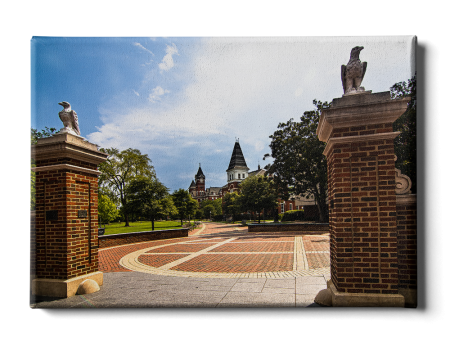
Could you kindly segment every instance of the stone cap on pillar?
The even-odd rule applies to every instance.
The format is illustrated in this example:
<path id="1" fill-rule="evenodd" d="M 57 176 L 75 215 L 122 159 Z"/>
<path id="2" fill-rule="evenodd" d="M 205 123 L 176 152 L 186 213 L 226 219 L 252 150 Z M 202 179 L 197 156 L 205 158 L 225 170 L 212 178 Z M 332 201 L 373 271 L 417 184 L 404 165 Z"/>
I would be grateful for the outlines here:
<path id="1" fill-rule="evenodd" d="M 83 137 L 67 133 L 62 134 L 57 134 L 50 137 L 38 139 L 37 144 L 31 146 L 31 157 L 37 161 L 45 160 L 49 160 L 61 158 L 70 158 L 97 165 L 107 160 L 108 154 L 98 151 L 98 146 L 89 142 Z"/>
<path id="2" fill-rule="evenodd" d="M 400 117 L 406 110 L 410 98 L 394 99 L 390 99 L 390 91 L 377 93 L 364 92 L 360 94 L 345 96 L 341 98 L 333 99 L 331 107 L 323 110 L 321 115 L 316 133 L 320 141 L 328 142 L 335 128 L 354 127 L 365 125 L 385 123 L 392 123 Z"/>

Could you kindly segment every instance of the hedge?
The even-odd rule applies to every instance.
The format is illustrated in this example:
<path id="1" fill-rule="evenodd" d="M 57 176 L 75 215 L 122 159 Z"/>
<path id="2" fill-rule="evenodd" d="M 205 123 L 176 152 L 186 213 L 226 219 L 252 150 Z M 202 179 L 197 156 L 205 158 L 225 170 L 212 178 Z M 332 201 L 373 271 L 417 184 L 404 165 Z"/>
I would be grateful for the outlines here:
<path id="1" fill-rule="evenodd" d="M 292 211 L 287 211 L 284 213 L 280 214 L 281 216 L 281 218 L 280 218 L 282 222 L 291 221 L 297 221 L 295 220 L 301 221 L 305 219 L 303 210 L 290 210 Z"/>

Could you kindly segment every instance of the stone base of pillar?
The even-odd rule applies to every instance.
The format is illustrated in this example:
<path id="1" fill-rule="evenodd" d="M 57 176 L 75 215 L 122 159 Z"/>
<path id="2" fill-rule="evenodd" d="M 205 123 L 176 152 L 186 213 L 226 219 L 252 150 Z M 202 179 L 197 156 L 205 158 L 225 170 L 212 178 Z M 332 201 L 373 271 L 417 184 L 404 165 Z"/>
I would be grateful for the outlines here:
<path id="1" fill-rule="evenodd" d="M 400 294 L 404 297 L 405 301 L 405 307 L 410 308 L 417 308 L 417 290 L 413 289 L 399 289 L 399 294 Z"/>
<path id="2" fill-rule="evenodd" d="M 75 295 L 78 289 L 78 287 L 84 280 L 89 279 L 95 281 L 99 286 L 103 285 L 103 272 L 100 271 L 76 277 L 66 280 L 51 279 L 39 278 L 33 280 L 31 286 L 32 294 L 38 296 L 46 296 L 51 297 L 66 298 L 71 297 Z"/>
<path id="3" fill-rule="evenodd" d="M 378 294 L 356 293 L 339 292 L 334 285 L 330 279 L 327 284 L 327 289 L 319 291 L 314 301 L 320 305 L 338 307 L 405 307 L 405 299 L 403 295 L 397 294 Z"/>

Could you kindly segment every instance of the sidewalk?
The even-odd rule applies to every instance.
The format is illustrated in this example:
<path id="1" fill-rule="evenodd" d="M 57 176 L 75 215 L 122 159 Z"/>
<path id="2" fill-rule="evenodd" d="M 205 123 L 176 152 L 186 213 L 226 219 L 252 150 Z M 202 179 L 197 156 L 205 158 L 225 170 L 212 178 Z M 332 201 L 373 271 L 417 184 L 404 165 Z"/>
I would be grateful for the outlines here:
<path id="1" fill-rule="evenodd" d="M 192 278 L 164 276 L 135 272 L 104 273 L 104 283 L 99 292 L 86 295 L 78 295 L 65 299 L 40 302 L 30 305 L 34 308 L 133 308 L 137 307 L 150 308 L 177 307 L 315 307 L 314 298 L 319 291 L 326 288 L 326 282 L 325 277 L 302 277 L 283 279 L 259 278 L 255 279 L 249 278 Z"/>

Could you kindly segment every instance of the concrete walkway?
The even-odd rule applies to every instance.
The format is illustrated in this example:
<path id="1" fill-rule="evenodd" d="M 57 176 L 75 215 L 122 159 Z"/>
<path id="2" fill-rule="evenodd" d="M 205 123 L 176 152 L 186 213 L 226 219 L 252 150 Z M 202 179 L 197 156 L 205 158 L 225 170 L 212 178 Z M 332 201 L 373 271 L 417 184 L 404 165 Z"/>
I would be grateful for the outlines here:
<path id="1" fill-rule="evenodd" d="M 304 307 L 317 306 L 313 300 L 319 291 L 326 288 L 326 281 L 329 277 L 329 235 L 325 233 L 248 233 L 246 228 L 218 223 L 206 223 L 200 228 L 191 233 L 188 238 L 181 238 L 140 243 L 99 250 L 99 270 L 104 272 L 104 283 L 99 292 L 83 296 L 79 295 L 66 299 L 37 301 L 31 305 L 35 308 L 107 308 L 130 307 Z"/>

